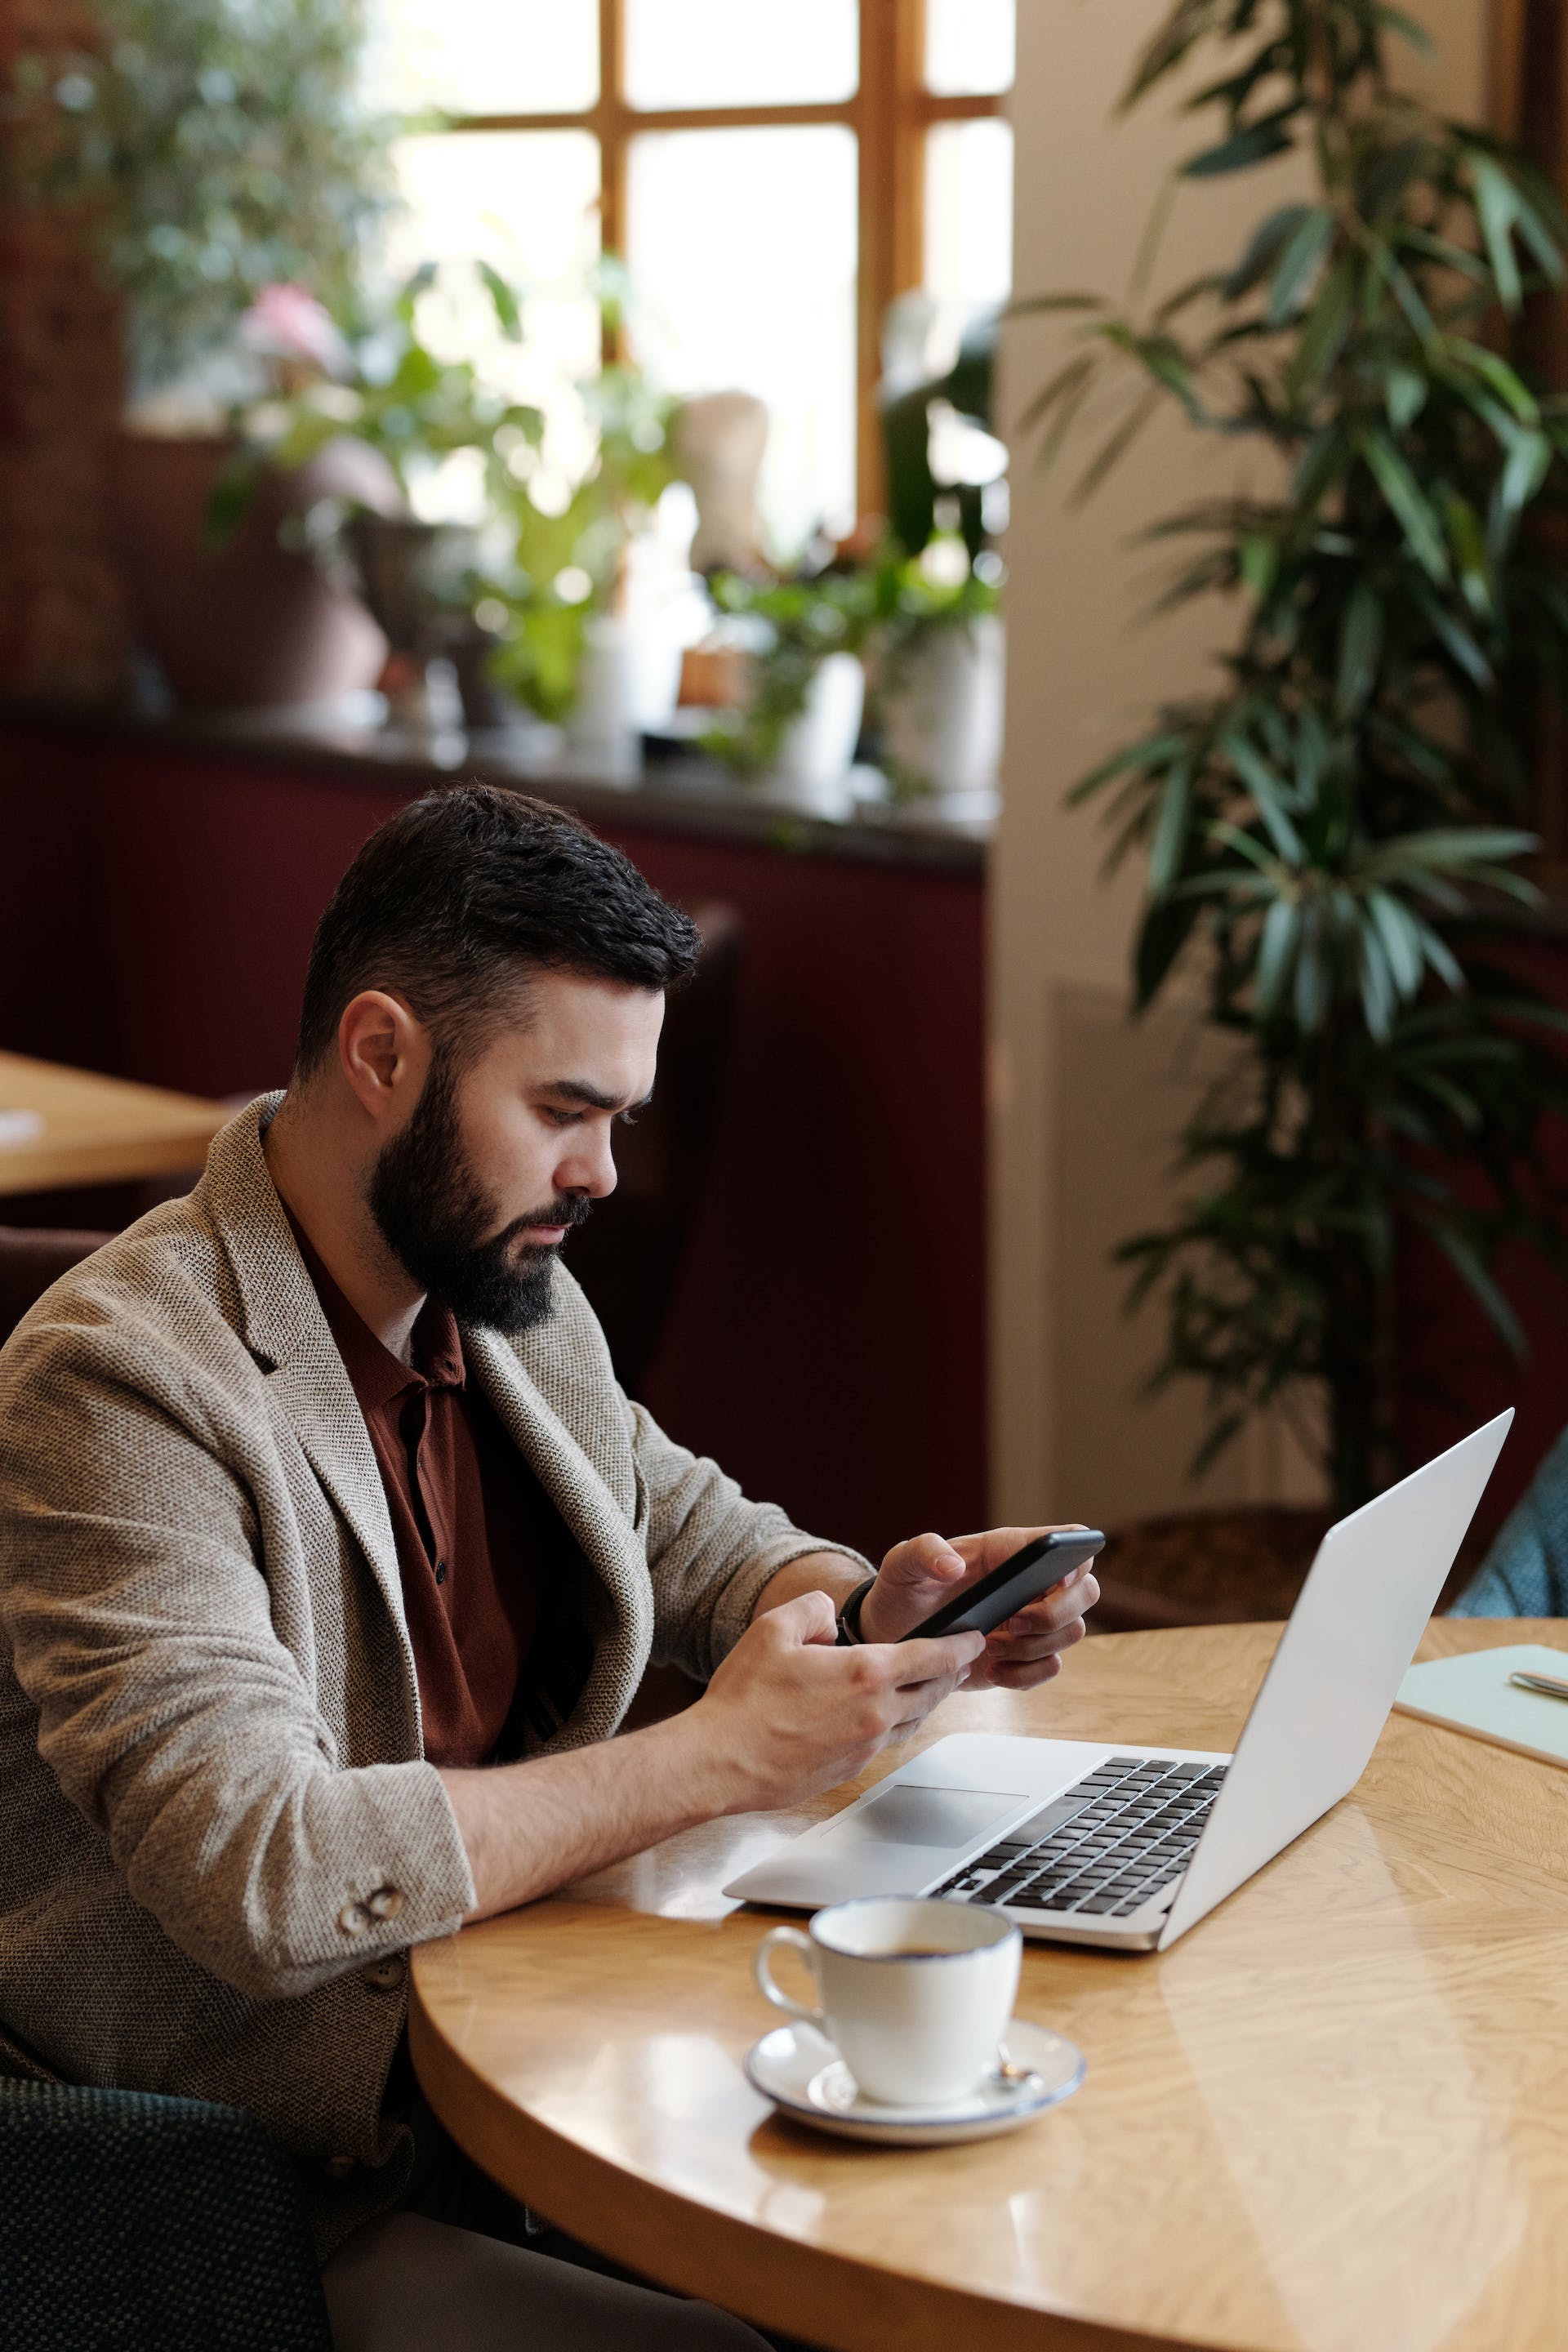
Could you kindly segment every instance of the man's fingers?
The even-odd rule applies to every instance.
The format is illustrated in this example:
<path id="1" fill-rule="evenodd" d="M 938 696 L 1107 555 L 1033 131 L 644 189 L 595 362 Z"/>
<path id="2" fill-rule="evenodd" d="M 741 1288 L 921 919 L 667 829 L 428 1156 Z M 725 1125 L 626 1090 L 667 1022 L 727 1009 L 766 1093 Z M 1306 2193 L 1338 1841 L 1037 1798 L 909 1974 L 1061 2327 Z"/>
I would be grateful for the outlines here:
<path id="1" fill-rule="evenodd" d="M 796 1595 L 755 1620 L 756 1624 L 768 1626 L 787 1643 L 813 1644 L 823 1643 L 832 1644 L 836 1640 L 837 1622 L 833 1601 L 822 1591 L 809 1591 Z"/>
<path id="2" fill-rule="evenodd" d="M 983 1654 L 986 1639 L 978 1633 L 969 1632 L 944 1636 L 910 1641 L 888 1647 L 889 1678 L 899 1689 L 908 1689 L 949 1677 L 954 1680 Z"/>
<path id="3" fill-rule="evenodd" d="M 1035 1687 L 1052 1678 L 1063 1670 L 1063 1661 L 1059 1655 L 1052 1655 L 1039 1660 L 1020 1664 L 1000 1659 L 988 1659 L 985 1670 L 987 1680 L 999 1688 L 1023 1689 Z"/>
<path id="4" fill-rule="evenodd" d="M 1087 1629 L 1080 1618 L 1061 1628 L 1025 1636 L 997 1634 L 991 1637 L 989 1654 L 993 1661 L 999 1663 L 1021 1664 L 1058 1654 L 1085 1637 Z"/>
<path id="5" fill-rule="evenodd" d="M 882 1573 L 890 1573 L 896 1582 L 930 1581 L 956 1584 L 967 1571 L 963 1555 L 938 1533 L 928 1532 L 899 1543 L 888 1553 L 882 1564 Z"/>
<path id="6" fill-rule="evenodd" d="M 1069 1582 L 1037 1600 L 994 1629 L 994 1636 L 1030 1636 L 1060 1630 L 1079 1622 L 1100 1597 L 1097 1580 L 1086 1570 Z"/>
<path id="7" fill-rule="evenodd" d="M 889 1735 L 894 1739 L 919 1727 L 925 1720 L 959 1685 L 960 1676 L 944 1677 L 908 1687 L 901 1687 L 894 1694 L 900 1706 Z"/>
<path id="8" fill-rule="evenodd" d="M 1032 1528 L 1006 1528 L 951 1538 L 951 1545 L 971 1567 L 994 1568 L 1004 1563 L 1016 1552 L 1046 1534 L 1083 1532 L 1085 1523 L 1078 1522 Z"/>

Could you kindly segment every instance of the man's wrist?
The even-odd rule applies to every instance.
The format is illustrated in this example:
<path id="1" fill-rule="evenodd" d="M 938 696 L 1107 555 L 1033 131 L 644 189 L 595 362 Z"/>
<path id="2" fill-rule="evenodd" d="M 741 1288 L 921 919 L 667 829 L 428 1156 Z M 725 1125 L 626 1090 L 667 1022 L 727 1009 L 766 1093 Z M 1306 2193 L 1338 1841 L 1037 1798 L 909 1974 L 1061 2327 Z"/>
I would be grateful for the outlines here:
<path id="1" fill-rule="evenodd" d="M 836 1617 L 837 1644 L 841 1646 L 860 1645 L 868 1638 L 862 1629 L 860 1621 L 863 1605 L 875 1587 L 875 1573 L 860 1580 L 838 1603 Z"/>
<path id="2" fill-rule="evenodd" d="M 747 1778 L 723 1743 L 714 1738 L 701 1699 L 672 1717 L 631 1736 L 656 1748 L 677 1804 L 688 1816 L 679 1827 L 692 1827 L 743 1808 L 751 1801 Z"/>
<path id="3" fill-rule="evenodd" d="M 825 1592 L 837 1613 L 855 1588 L 865 1580 L 869 1564 L 847 1552 L 825 1550 L 799 1555 L 775 1572 L 758 1596 L 752 1607 L 752 1621 L 807 1591 Z"/>
<path id="4" fill-rule="evenodd" d="M 885 1628 L 880 1622 L 880 1577 L 874 1579 L 860 1605 L 858 1633 L 861 1643 L 873 1643 L 899 1638 Z"/>

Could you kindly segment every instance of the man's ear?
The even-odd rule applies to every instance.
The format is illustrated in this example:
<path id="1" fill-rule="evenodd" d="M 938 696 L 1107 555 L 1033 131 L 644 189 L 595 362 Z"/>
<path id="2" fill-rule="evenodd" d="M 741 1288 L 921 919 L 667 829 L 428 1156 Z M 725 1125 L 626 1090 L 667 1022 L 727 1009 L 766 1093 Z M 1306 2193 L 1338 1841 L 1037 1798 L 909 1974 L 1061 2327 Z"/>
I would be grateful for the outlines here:
<path id="1" fill-rule="evenodd" d="M 392 1129 L 401 1125 L 421 1092 L 429 1066 L 430 1049 L 427 1031 L 402 999 L 382 990 L 366 990 L 353 998 L 340 1018 L 337 1035 L 338 1061 L 343 1078 L 364 1110 L 378 1127 Z"/>

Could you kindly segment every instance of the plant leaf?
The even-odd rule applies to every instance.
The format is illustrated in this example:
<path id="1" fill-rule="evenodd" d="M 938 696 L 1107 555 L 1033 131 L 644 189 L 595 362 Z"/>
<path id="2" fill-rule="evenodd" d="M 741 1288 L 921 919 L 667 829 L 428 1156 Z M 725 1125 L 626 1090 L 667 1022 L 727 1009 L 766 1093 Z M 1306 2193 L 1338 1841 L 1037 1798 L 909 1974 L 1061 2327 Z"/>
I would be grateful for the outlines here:
<path id="1" fill-rule="evenodd" d="M 1172 769 L 1166 778 L 1149 856 L 1149 884 L 1152 895 L 1162 896 L 1178 877 L 1184 858 L 1191 811 L 1191 771 L 1184 762 Z"/>
<path id="2" fill-rule="evenodd" d="M 1363 707 L 1373 690 L 1383 647 L 1385 623 L 1382 599 L 1369 582 L 1363 580 L 1354 588 L 1347 603 L 1341 633 L 1335 689 L 1335 715 L 1342 720 L 1349 719 Z"/>
<path id="3" fill-rule="evenodd" d="M 1361 451 L 1386 501 L 1398 520 L 1412 552 L 1436 583 L 1446 584 L 1451 573 L 1440 528 L 1411 469 L 1385 436 L 1373 432 L 1362 437 Z"/>
<path id="4" fill-rule="evenodd" d="M 1292 898 L 1276 898 L 1265 919 L 1260 936 L 1255 974 L 1254 994 L 1257 1017 L 1267 1022 L 1278 1013 L 1293 963 L 1300 926 L 1300 903 Z"/>
<path id="5" fill-rule="evenodd" d="M 1279 856 L 1296 866 L 1305 863 L 1305 853 L 1300 835 L 1286 811 L 1280 781 L 1244 737 L 1228 731 L 1220 738 L 1220 748 L 1225 751 L 1250 793 Z"/>
<path id="6" fill-rule="evenodd" d="M 1300 220 L 1284 247 L 1270 283 L 1266 319 L 1269 326 L 1279 327 L 1291 316 L 1302 290 L 1320 264 L 1334 228 L 1334 216 L 1327 208 L 1310 210 Z"/>
<path id="7" fill-rule="evenodd" d="M 1333 264 L 1321 281 L 1286 377 L 1286 394 L 1295 404 L 1336 359 L 1349 325 L 1355 288 L 1353 259 L 1347 254 Z"/>
<path id="8" fill-rule="evenodd" d="M 1468 1237 L 1452 1224 L 1434 1219 L 1428 1222 L 1426 1229 L 1451 1263 L 1500 1338 L 1519 1359 L 1527 1356 L 1530 1350 L 1523 1328 L 1513 1308 Z"/>
<path id="9" fill-rule="evenodd" d="M 1499 299 L 1510 312 L 1517 311 L 1522 300 L 1522 288 L 1511 235 L 1520 216 L 1518 193 L 1512 180 L 1492 158 L 1474 148 L 1468 151 L 1468 159 L 1478 215 Z"/>
<path id="10" fill-rule="evenodd" d="M 1217 145 L 1199 153 L 1181 167 L 1180 176 L 1193 178 L 1217 176 L 1243 169 L 1289 150 L 1295 142 L 1284 125 L 1301 110 L 1300 102 L 1293 102 L 1254 124 L 1237 131 Z"/>

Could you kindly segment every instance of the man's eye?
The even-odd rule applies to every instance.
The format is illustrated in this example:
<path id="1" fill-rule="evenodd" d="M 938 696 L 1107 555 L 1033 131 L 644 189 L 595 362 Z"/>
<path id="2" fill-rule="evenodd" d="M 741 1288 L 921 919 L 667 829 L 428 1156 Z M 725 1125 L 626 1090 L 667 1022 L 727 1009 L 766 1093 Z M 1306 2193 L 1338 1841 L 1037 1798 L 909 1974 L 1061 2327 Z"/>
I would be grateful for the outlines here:
<path id="1" fill-rule="evenodd" d="M 578 1123 L 582 1115 L 575 1112 L 547 1106 L 545 1115 L 557 1129 L 563 1129 L 571 1127 Z"/>

